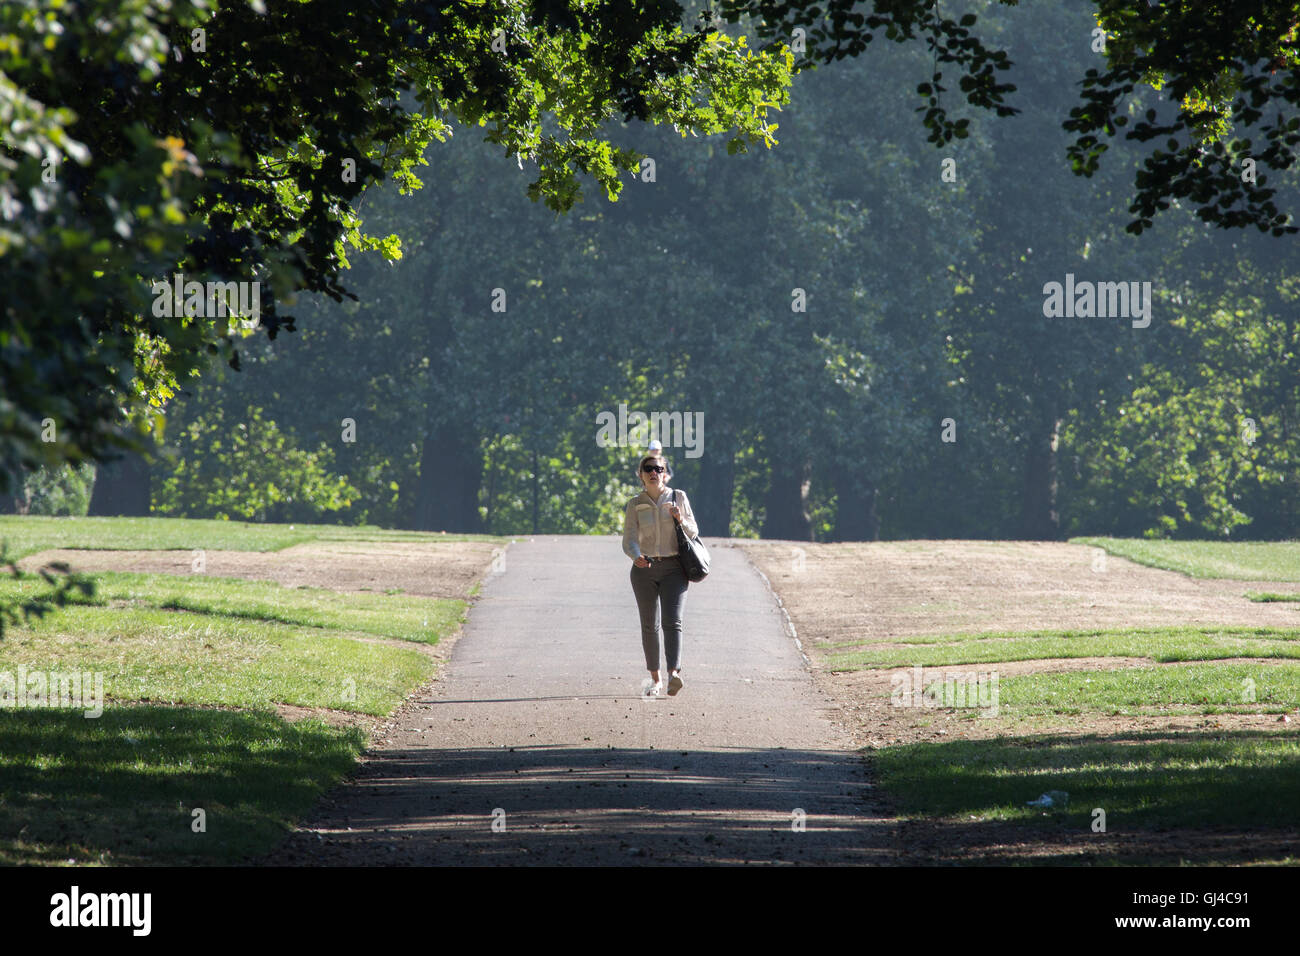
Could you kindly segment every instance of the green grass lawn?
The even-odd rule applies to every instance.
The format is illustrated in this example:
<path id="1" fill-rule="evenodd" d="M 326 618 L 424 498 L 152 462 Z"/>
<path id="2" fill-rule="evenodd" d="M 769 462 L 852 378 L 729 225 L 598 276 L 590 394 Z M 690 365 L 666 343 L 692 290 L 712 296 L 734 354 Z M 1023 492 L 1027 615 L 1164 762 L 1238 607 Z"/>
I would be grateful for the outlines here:
<path id="1" fill-rule="evenodd" d="M 982 697 L 967 683 L 964 707 L 940 706 L 923 712 L 922 726 L 940 719 L 979 721 L 997 737 L 884 747 L 869 752 L 878 784 L 905 816 L 951 822 L 1000 821 L 1088 834 L 1096 807 L 1106 810 L 1108 832 L 1133 832 L 1181 827 L 1280 828 L 1300 826 L 1300 806 L 1288 797 L 1300 787 L 1300 740 L 1292 726 L 1272 722 L 1271 716 L 1300 710 L 1300 618 L 1296 627 L 1187 626 L 907 635 L 888 640 L 838 642 L 821 647 L 827 667 L 835 671 L 912 667 L 928 668 L 921 680 L 933 703 L 944 704 L 941 681 L 963 675 L 984 680 Z M 1105 548 L 1108 553 L 1198 577 L 1300 583 L 1300 543 L 1171 542 L 1086 538 L 1075 543 Z M 1220 714 L 1270 715 L 1266 728 L 1142 734 L 1118 723 L 1116 733 L 1058 733 L 1074 717 L 1119 718 Z M 991 712 L 989 680 L 1004 662 L 1080 658 L 1146 658 L 1150 665 L 998 676 L 996 716 Z M 1045 811 L 1025 804 L 1051 789 L 1070 793 L 1069 807 Z M 1298 601 L 1300 595 L 1282 590 L 1247 594 L 1254 601 Z"/>
<path id="2" fill-rule="evenodd" d="M 232 864 L 268 852 L 324 792 L 352 768 L 367 739 L 360 729 L 331 727 L 313 720 L 290 724 L 269 712 L 137 706 L 107 708 L 98 720 L 61 710 L 0 711 L 0 865 L 127 864 Z M 196 832 L 196 809 L 203 810 L 205 832 Z"/>
<path id="3" fill-rule="evenodd" d="M 1239 661 L 1227 663 L 1201 664 L 1047 673 L 999 679 L 999 705 L 1013 716 L 1097 712 L 1116 715 L 1162 714 L 1269 713 L 1291 712 L 1300 706 L 1300 664 L 1287 663 L 1273 664 Z"/>
<path id="4" fill-rule="evenodd" d="M 1245 596 L 1253 602 L 1260 603 L 1300 602 L 1300 593 L 1281 594 L 1274 592 L 1246 592 Z"/>
<path id="5" fill-rule="evenodd" d="M 464 600 L 435 599 L 394 594 L 347 594 L 345 600 L 337 591 L 303 586 L 290 588 L 271 581 L 249 580 L 200 575 L 181 575 L 99 572 L 93 575 L 96 585 L 94 597 L 74 596 L 78 603 L 103 606 L 127 603 L 150 608 L 189 611 L 204 614 L 362 632 L 377 636 L 434 644 L 442 636 L 454 631 L 463 623 L 468 605 Z M 20 581 L 0 576 L 0 600 L 46 588 L 38 578 Z"/>
<path id="6" fill-rule="evenodd" d="M 102 715 L 86 717 L 86 708 L 0 707 L 0 864 L 236 862 L 268 852 L 319 796 L 349 770 L 368 741 L 364 730 L 313 719 L 292 724 L 276 714 L 277 703 L 382 718 L 434 676 L 435 662 L 422 648 L 454 633 L 466 617 L 466 602 L 391 594 L 353 594 L 226 578 L 98 572 L 95 595 L 20 627 L 8 627 L 0 644 L 0 703 L 19 673 L 98 673 L 102 680 Z M 18 581 L 0 578 L 0 600 L 44 588 L 31 577 Z M 205 810 L 207 832 L 194 832 L 192 810 Z M 232 536 L 227 546 L 245 551 L 249 544 Z M 187 540 L 179 527 L 172 540 Z M 35 548 L 54 546 L 44 537 Z M 135 547 L 128 539 L 111 546 Z"/>
<path id="7" fill-rule="evenodd" d="M 13 672 L 20 663 L 29 670 L 103 672 L 104 694 L 116 701 L 138 701 L 266 709 L 275 703 L 351 711 L 378 716 L 391 712 L 408 693 L 434 676 L 432 659 L 416 650 L 358 640 L 357 633 L 291 626 L 273 622 L 142 608 L 74 607 L 56 613 L 30 627 L 8 633 L 0 652 L 0 668 Z"/>
<path id="8" fill-rule="evenodd" d="M 871 668 L 911 666 L 938 666 L 1060 658 L 1099 657 L 1145 657 L 1158 662 L 1228 659 L 1241 657 L 1300 658 L 1300 629 L 1205 627 L 1165 627 L 1127 630 L 1106 630 L 1035 632 L 1003 632 L 913 636 L 899 639 L 896 647 L 828 652 L 827 662 L 833 671 L 847 671 Z"/>
<path id="9" fill-rule="evenodd" d="M 1083 537 L 1071 539 L 1071 543 L 1102 548 L 1110 554 L 1152 567 L 1181 572 L 1193 577 L 1259 581 L 1300 582 L 1300 542 L 1248 542 L 1180 541 Z"/>
<path id="10" fill-rule="evenodd" d="M 1095 807 L 1105 810 L 1108 833 L 1175 827 L 1300 827 L 1300 803 L 1290 797 L 1300 790 L 1300 739 L 1293 733 L 1215 730 L 1177 735 L 1137 733 L 1033 736 L 904 745 L 875 750 L 871 759 L 880 785 L 891 795 L 904 815 L 956 820 L 1006 820 L 1057 826 L 1064 830 L 1089 832 Z M 1047 810 L 1024 805 L 1053 789 L 1070 795 L 1066 808 Z"/>
<path id="11" fill-rule="evenodd" d="M 941 682 L 966 675 L 965 707 L 936 707 L 927 713 L 984 722 L 999 732 L 997 738 L 895 746 L 872 751 L 878 786 L 892 797 L 905 815 L 964 822 L 993 820 L 1088 831 L 1093 807 L 1105 808 L 1110 831 L 1194 827 L 1274 828 L 1300 825 L 1300 807 L 1287 797 L 1300 783 L 1300 739 L 1293 730 L 1178 732 L 1167 736 L 1130 733 L 1043 736 L 1039 728 L 1060 726 L 1063 718 L 1295 713 L 1300 704 L 1300 633 L 1276 629 L 1164 628 L 1160 629 L 1045 634 L 949 635 L 922 642 L 917 637 L 893 650 L 849 652 L 855 667 L 917 665 L 931 669 L 920 679 L 934 702 L 945 703 Z M 1173 664 L 999 676 L 995 698 L 989 683 L 1000 661 L 1081 656 L 1137 656 Z M 1070 793 L 1069 808 L 1047 812 L 1024 804 L 1051 789 Z M 979 695 L 971 685 L 972 675 L 985 682 Z M 1242 657 L 1274 658 L 1276 663 L 1246 660 Z"/>
<path id="12" fill-rule="evenodd" d="M 460 535 L 385 529 L 372 526 L 351 526 L 308 524 L 263 524 L 216 520 L 161 518 L 57 517 L 0 515 L 0 540 L 7 546 L 9 557 L 15 560 L 44 550 L 59 548 L 109 550 L 200 550 L 274 551 L 309 541 L 432 542 L 471 540 L 496 541 L 505 539 L 484 535 Z"/>

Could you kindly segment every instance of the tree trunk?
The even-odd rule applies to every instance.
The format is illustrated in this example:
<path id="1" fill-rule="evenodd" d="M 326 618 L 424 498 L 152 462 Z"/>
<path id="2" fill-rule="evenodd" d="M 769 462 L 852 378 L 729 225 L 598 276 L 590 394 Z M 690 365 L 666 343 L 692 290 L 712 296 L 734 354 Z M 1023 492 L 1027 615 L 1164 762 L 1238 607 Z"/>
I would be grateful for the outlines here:
<path id="1" fill-rule="evenodd" d="M 539 534 L 539 503 L 540 481 L 538 455 L 535 450 L 532 454 L 532 534 Z"/>
<path id="2" fill-rule="evenodd" d="M 485 516 L 483 524 L 485 533 L 492 533 L 493 521 L 493 513 L 495 501 L 497 467 L 492 455 L 492 445 L 489 444 L 486 467 L 487 471 L 486 505 Z"/>
<path id="3" fill-rule="evenodd" d="M 0 514 L 20 514 L 25 512 L 23 496 L 24 482 L 24 474 L 19 470 L 10 470 L 0 465 Z"/>
<path id="4" fill-rule="evenodd" d="M 879 541 L 879 518 L 876 507 L 878 489 L 873 485 L 862 483 L 850 468 L 842 466 L 836 470 L 835 483 L 838 498 L 833 537 L 837 541 Z"/>
<path id="5" fill-rule="evenodd" d="M 149 516 L 151 503 L 151 480 L 149 463 L 141 453 L 129 452 L 119 459 L 98 465 L 88 510 L 88 516 Z"/>
<path id="6" fill-rule="evenodd" d="M 1057 540 L 1061 536 L 1057 508 L 1057 450 L 1061 419 L 1051 415 L 1031 433 L 1026 456 L 1020 527 L 1021 537 L 1032 540 Z"/>
<path id="7" fill-rule="evenodd" d="M 765 505 L 765 517 L 762 532 L 763 538 L 804 541 L 812 541 L 811 520 L 807 505 L 811 474 L 811 462 L 790 462 L 785 460 L 772 463 L 770 483 Z"/>
<path id="8" fill-rule="evenodd" d="M 731 536 L 731 523 L 735 478 L 734 450 L 730 439 L 719 436 L 713 439 L 713 453 L 704 455 L 701 461 L 700 474 L 700 484 L 692 508 L 702 535 L 725 537 Z"/>
<path id="9" fill-rule="evenodd" d="M 481 521 L 478 510 L 478 496 L 482 467 L 477 441 L 444 427 L 438 429 L 423 441 L 413 521 L 414 530 L 471 533 L 480 531 Z"/>

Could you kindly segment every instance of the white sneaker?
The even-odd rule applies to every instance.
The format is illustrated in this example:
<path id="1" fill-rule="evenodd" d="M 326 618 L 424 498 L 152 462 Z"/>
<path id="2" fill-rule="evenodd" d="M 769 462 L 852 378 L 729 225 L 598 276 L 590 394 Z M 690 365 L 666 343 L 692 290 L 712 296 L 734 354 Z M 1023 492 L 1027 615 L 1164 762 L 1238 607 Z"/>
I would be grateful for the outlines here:
<path id="1" fill-rule="evenodd" d="M 663 683 L 661 681 L 646 685 L 645 696 L 648 698 L 656 698 L 660 696 L 663 689 Z"/>
<path id="2" fill-rule="evenodd" d="M 683 687 L 684 683 L 680 675 L 674 674 L 669 681 L 667 688 L 667 693 L 670 697 L 676 695 Z"/>

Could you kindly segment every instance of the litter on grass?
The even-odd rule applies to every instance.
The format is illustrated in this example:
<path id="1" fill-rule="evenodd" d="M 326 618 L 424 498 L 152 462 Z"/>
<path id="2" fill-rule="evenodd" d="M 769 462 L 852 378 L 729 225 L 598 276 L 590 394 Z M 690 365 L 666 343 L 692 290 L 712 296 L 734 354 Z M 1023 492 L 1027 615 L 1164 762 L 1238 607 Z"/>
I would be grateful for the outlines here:
<path id="1" fill-rule="evenodd" d="M 1067 792 L 1057 790 L 1053 790 L 1043 794 L 1035 800 L 1029 801 L 1025 804 L 1028 806 L 1051 808 L 1056 807 L 1064 807 L 1068 805 L 1069 797 Z"/>

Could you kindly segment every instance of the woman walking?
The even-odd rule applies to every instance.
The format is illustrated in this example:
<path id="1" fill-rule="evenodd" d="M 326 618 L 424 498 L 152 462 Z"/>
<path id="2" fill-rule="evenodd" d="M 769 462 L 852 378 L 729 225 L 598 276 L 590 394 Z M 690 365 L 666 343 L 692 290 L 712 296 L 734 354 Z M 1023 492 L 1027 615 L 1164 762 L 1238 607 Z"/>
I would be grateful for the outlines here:
<path id="1" fill-rule="evenodd" d="M 670 677 L 666 693 L 674 696 L 682 689 L 681 664 L 682 617 L 688 582 L 677 555 L 676 522 L 692 537 L 698 536 L 698 529 L 686 494 L 667 487 L 672 474 L 656 442 L 641 460 L 637 472 L 644 489 L 626 505 L 622 545 L 624 551 L 633 561 L 630 577 L 639 612 L 645 661 L 651 676 L 646 688 L 646 696 L 657 697 L 663 689 L 660 667 L 660 619 L 664 638 L 664 654 Z"/>

